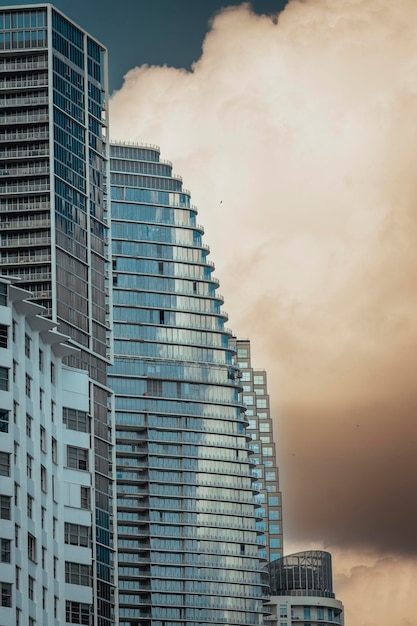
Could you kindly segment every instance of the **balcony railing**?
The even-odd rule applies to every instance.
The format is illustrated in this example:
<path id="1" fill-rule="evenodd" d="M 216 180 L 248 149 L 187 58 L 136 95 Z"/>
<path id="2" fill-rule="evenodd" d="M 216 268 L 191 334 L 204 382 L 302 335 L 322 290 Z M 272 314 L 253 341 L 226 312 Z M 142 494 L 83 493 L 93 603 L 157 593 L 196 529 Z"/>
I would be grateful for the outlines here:
<path id="1" fill-rule="evenodd" d="M 31 265 L 35 263 L 43 263 L 51 261 L 51 255 L 41 254 L 43 255 L 33 255 L 29 256 L 21 255 L 8 255 L 0 259 L 1 265 L 26 265 L 24 264 Z M 3 245 L 3 242 L 0 243 Z"/>
<path id="2" fill-rule="evenodd" d="M 47 59 L 44 59 L 36 61 L 32 60 L 20 61 L 7 61 L 0 63 L 0 71 L 3 72 L 21 70 L 46 69 L 48 68 Z"/>
<path id="3" fill-rule="evenodd" d="M 21 123 L 48 122 L 48 112 L 43 112 L 41 113 L 12 114 L 9 115 L 5 114 L 0 117 L 0 125 L 7 125 Z"/>
<path id="4" fill-rule="evenodd" d="M 41 203 L 37 202 L 31 203 L 18 203 L 15 201 L 9 202 L 11 203 L 3 202 L 0 205 L 0 210 L 2 213 L 11 212 L 27 212 L 43 210 L 44 211 L 50 211 L 50 202 Z"/>
<path id="5" fill-rule="evenodd" d="M 0 133 L 0 141 L 11 141 L 16 140 L 20 141 L 25 140 L 33 140 L 48 139 L 49 135 L 50 134 L 46 126 L 44 129 L 30 130 L 26 130 L 12 131 Z"/>
<path id="6" fill-rule="evenodd" d="M 28 167 L 18 167 L 6 168 L 0 169 L 0 177 L 26 176 L 41 175 L 49 175 L 50 171 L 48 165 L 35 165 Z"/>
<path id="7" fill-rule="evenodd" d="M 22 282 L 26 283 L 31 282 L 37 282 L 41 280 L 44 281 L 51 281 L 52 277 L 51 272 L 33 273 L 21 273 L 16 270 L 15 276 L 21 278 Z"/>
<path id="8" fill-rule="evenodd" d="M 0 244 L 1 247 L 22 247 L 38 245 L 51 245 L 51 237 L 29 237 L 25 238 L 21 237 L 9 238 L 11 239 L 2 238 Z"/>
<path id="9" fill-rule="evenodd" d="M 0 194 L 29 193 L 41 192 L 45 192 L 49 191 L 49 180 L 42 184 L 38 183 L 24 184 L 8 184 L 0 185 Z"/>
<path id="10" fill-rule="evenodd" d="M 36 96 L 28 96 L 26 95 L 22 96 L 18 96 L 10 98 L 5 98 L 7 97 L 0 98 L 0 107 L 10 107 L 40 105 L 48 105 L 48 97 L 44 94 Z"/>
<path id="11" fill-rule="evenodd" d="M 52 297 L 52 291 L 50 290 L 41 290 L 31 289 L 32 293 L 32 298 L 35 299 L 51 299 Z"/>
<path id="12" fill-rule="evenodd" d="M 47 76 L 39 76 L 35 78 L 30 77 L 22 78 L 7 80 L 0 81 L 0 89 L 6 89 L 36 87 L 45 87 L 48 85 L 48 81 Z"/>
<path id="13" fill-rule="evenodd" d="M 0 222 L 0 226 L 1 230 L 15 230 L 31 228 L 31 229 L 44 228 L 49 227 L 51 223 L 49 217 L 44 219 L 13 220 L 8 222 Z"/>
<path id="14" fill-rule="evenodd" d="M 28 146 L 24 148 L 18 148 L 8 149 L 0 151 L 0 159 L 6 159 L 23 158 L 49 156 L 49 151 L 47 146 L 40 148 L 35 148 Z"/>

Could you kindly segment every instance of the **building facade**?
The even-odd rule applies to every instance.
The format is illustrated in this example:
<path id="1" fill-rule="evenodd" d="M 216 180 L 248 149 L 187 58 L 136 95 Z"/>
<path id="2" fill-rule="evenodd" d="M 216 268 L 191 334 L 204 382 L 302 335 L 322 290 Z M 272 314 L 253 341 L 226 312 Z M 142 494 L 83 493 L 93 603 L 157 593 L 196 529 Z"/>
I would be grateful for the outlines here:
<path id="1" fill-rule="evenodd" d="M 282 506 L 282 498 L 279 486 L 279 474 L 276 451 L 276 447 L 270 410 L 270 400 L 267 387 L 267 374 L 265 370 L 252 368 L 251 349 L 250 341 L 233 338 L 231 342 L 235 349 L 235 361 L 240 370 L 241 382 L 240 400 L 247 407 L 246 414 L 248 421 L 248 435 L 252 438 L 249 447 L 252 452 L 251 460 L 254 465 L 252 469 L 252 474 L 255 480 L 254 486 L 259 492 L 255 498 L 260 507 L 257 512 L 263 518 L 257 521 L 257 529 L 263 533 L 258 535 L 259 555 L 269 562 L 281 558 L 283 551 Z"/>
<path id="2" fill-rule="evenodd" d="M 339 626 L 344 624 L 344 612 L 343 605 L 335 596 L 333 589 L 332 564 L 330 552 L 312 550 L 286 556 L 281 559 L 270 564 L 268 568 L 269 572 L 271 598 L 268 604 L 271 614 L 267 621 L 270 626 L 292 626 L 296 624 L 300 626 L 312 626 L 316 624 L 327 626 Z"/>
<path id="3" fill-rule="evenodd" d="M 220 296 L 217 292 L 218 282 L 212 275 L 214 265 L 208 261 L 208 247 L 202 243 L 203 228 L 196 223 L 196 208 L 190 204 L 190 193 L 183 189 L 181 179 L 173 175 L 171 163 L 161 161 L 156 146 L 111 145 L 114 359 L 109 378 L 115 394 L 117 457 L 117 502 L 120 626 L 197 626 L 221 624 L 259 624 L 262 620 L 262 598 L 266 591 L 261 582 L 261 563 L 258 556 L 256 517 L 244 411 L 239 399 L 239 381 Z"/>
<path id="4" fill-rule="evenodd" d="M 0 623 L 21 626 L 60 626 L 66 623 L 91 624 L 93 613 L 93 589 L 91 585 L 94 553 L 91 534 L 93 509 L 92 494 L 92 473 L 93 459 L 88 428 L 79 428 L 80 424 L 89 422 L 91 412 L 90 383 L 87 372 L 62 366 L 62 357 L 76 351 L 66 343 L 67 337 L 56 331 L 56 325 L 44 317 L 42 307 L 27 299 L 31 293 L 0 277 L 0 546 Z"/>
<path id="5" fill-rule="evenodd" d="M 107 156 L 107 86 L 106 51 L 103 46 L 49 4 L 0 8 L 0 273 L 20 278 L 21 286 L 32 293 L 31 301 L 46 307 L 45 315 L 55 322 L 80 350 L 66 357 L 66 364 L 89 372 L 92 383 L 90 394 L 93 402 L 92 441 L 95 457 L 92 465 L 95 508 L 93 523 L 95 553 L 91 584 L 94 591 L 94 624 L 108 626 L 114 621 L 114 553 L 112 534 L 112 479 L 113 433 L 109 413 L 111 398 L 107 382 L 107 368 L 109 361 L 110 330 L 105 305 L 105 272 L 112 270 L 108 266 L 108 216 L 106 204 Z"/>

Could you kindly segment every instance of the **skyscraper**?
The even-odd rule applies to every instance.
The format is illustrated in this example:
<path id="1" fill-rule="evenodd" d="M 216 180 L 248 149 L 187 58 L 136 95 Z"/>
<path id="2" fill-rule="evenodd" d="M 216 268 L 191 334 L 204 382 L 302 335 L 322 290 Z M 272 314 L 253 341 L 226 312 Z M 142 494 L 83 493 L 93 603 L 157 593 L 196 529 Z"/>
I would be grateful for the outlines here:
<path id="1" fill-rule="evenodd" d="M 254 464 L 252 474 L 255 480 L 254 487 L 260 492 L 254 497 L 261 506 L 257 513 L 263 517 L 257 521 L 257 529 L 263 533 L 258 536 L 258 541 L 260 548 L 260 556 L 270 561 L 274 561 L 282 556 L 283 546 L 282 513 L 282 499 L 279 484 L 279 472 L 277 462 L 276 447 L 270 410 L 270 401 L 267 385 L 267 374 L 265 370 L 252 368 L 251 349 L 250 340 L 232 339 L 232 343 L 236 351 L 236 363 L 240 370 L 242 390 L 240 396 L 242 403 L 247 407 L 246 414 L 249 423 L 247 432 L 251 439 L 249 447 L 253 453 L 251 459 Z"/>
<path id="2" fill-rule="evenodd" d="M 111 520 L 112 506 L 112 425 L 109 416 L 109 390 L 107 386 L 107 342 L 110 337 L 105 305 L 105 274 L 108 258 L 108 217 L 106 207 L 107 149 L 107 87 L 106 50 L 101 44 L 48 4 L 1 8 L 0 13 L 0 254 L 0 271 L 6 275 L 21 277 L 21 286 L 32 292 L 32 300 L 46 307 L 46 315 L 59 324 L 60 331 L 70 337 L 80 352 L 67 358 L 67 363 L 88 371 L 93 382 L 90 391 L 95 459 L 93 470 L 95 502 L 94 535 L 94 555 L 96 564 L 91 583 L 94 590 L 94 623 L 106 626 L 113 621 L 113 557 Z"/>
<path id="3" fill-rule="evenodd" d="M 224 624 L 261 624 L 262 604 L 261 562 L 258 557 L 256 515 L 243 407 L 239 401 L 239 383 L 228 330 L 223 326 L 227 316 L 221 311 L 222 297 L 217 293 L 218 281 L 212 276 L 213 264 L 208 261 L 208 248 L 202 241 L 203 228 L 196 223 L 196 211 L 179 177 L 173 175 L 171 163 L 161 161 L 157 147 L 116 144 L 111 146 L 114 360 L 109 379 L 115 393 L 117 457 L 117 484 L 120 626 L 188 626 Z"/>

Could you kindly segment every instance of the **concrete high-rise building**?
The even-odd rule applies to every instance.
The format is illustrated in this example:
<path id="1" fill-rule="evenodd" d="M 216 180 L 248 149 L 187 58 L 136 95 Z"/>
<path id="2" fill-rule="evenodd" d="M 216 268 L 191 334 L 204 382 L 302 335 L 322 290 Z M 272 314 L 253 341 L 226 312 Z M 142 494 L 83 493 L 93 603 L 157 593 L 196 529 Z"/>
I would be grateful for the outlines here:
<path id="1" fill-rule="evenodd" d="M 0 274 L 21 278 L 21 286 L 32 293 L 31 301 L 46 307 L 45 315 L 59 324 L 59 328 L 80 350 L 66 358 L 66 364 L 89 371 L 91 381 L 90 390 L 92 418 L 91 447 L 94 451 L 93 476 L 94 514 L 93 524 L 94 566 L 90 583 L 94 591 L 92 618 L 97 626 L 107 626 L 114 621 L 114 589 L 112 523 L 112 478 L 113 434 L 109 411 L 111 403 L 107 380 L 109 330 L 105 299 L 105 274 L 108 258 L 108 216 L 106 204 L 107 158 L 107 87 L 106 50 L 102 45 L 49 4 L 3 7 L 0 11 Z"/>
<path id="2" fill-rule="evenodd" d="M 115 394 L 117 457 L 117 502 L 120 626 L 168 626 L 245 625 L 260 624 L 263 618 L 262 598 L 267 592 L 261 581 L 262 562 L 258 556 L 256 516 L 245 416 L 239 398 L 240 383 L 230 343 L 231 333 L 224 327 L 226 316 L 221 309 L 223 298 L 217 293 L 218 281 L 212 276 L 213 264 L 208 261 L 208 247 L 202 243 L 203 228 L 196 223 L 196 210 L 169 162 L 161 161 L 158 147 L 116 144 L 111 146 L 111 174 L 113 274 L 114 362 L 109 379 Z"/>
<path id="3" fill-rule="evenodd" d="M 252 474 L 255 480 L 254 487 L 260 492 L 254 497 L 260 506 L 257 513 L 263 518 L 257 521 L 257 529 L 263 533 L 258 536 L 259 555 L 269 561 L 273 561 L 281 557 L 283 552 L 282 507 L 282 501 L 279 483 L 279 472 L 277 462 L 276 447 L 270 410 L 270 401 L 267 386 L 267 374 L 265 370 L 255 369 L 252 365 L 250 341 L 233 338 L 232 343 L 236 351 L 235 361 L 240 370 L 242 392 L 240 396 L 242 403 L 247 407 L 246 414 L 248 421 L 248 428 L 247 432 L 251 439 L 249 446 L 252 452 L 251 460 L 254 464 Z"/>
<path id="4" fill-rule="evenodd" d="M 56 329 L 56 324 L 45 318 L 43 308 L 29 300 L 32 294 L 0 276 L 0 623 L 15 626 L 62 626 L 66 623 L 93 624 L 93 589 L 91 584 L 94 555 L 92 547 L 92 468 L 94 464 L 88 429 L 74 426 L 89 422 L 91 382 L 86 371 L 73 369 L 62 365 L 62 357 L 76 351 Z"/>
<path id="5" fill-rule="evenodd" d="M 330 553 L 318 550 L 311 550 L 289 555 L 271 563 L 268 568 L 269 572 L 270 590 L 271 595 L 268 607 L 271 611 L 271 615 L 266 622 L 271 626 L 310 626 L 315 623 L 325 626 L 344 626 L 344 612 L 343 605 L 335 596 L 333 589 L 332 564 Z"/>

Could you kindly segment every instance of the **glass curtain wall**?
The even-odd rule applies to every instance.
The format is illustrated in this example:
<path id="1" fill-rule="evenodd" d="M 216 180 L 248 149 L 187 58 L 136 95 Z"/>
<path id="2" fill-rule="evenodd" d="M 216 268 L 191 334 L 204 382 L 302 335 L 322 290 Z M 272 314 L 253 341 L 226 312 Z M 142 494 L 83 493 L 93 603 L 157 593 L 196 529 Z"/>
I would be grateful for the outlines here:
<path id="1" fill-rule="evenodd" d="M 170 162 L 162 162 L 156 146 L 111 145 L 114 365 L 110 369 L 110 383 L 115 392 L 120 626 L 189 626 L 223 624 L 260 624 L 262 620 L 262 597 L 265 592 L 261 582 L 262 563 L 258 557 L 256 513 L 244 412 L 238 396 L 240 389 L 228 331 L 224 326 L 226 316 L 221 310 L 223 299 L 217 292 L 218 282 L 212 275 L 213 265 L 208 259 L 209 250 L 202 242 L 203 228 L 196 223 L 196 211 L 179 177 L 173 176 Z"/>
<path id="2" fill-rule="evenodd" d="M 279 471 L 277 461 L 276 446 L 270 409 L 270 401 L 267 384 L 267 371 L 253 368 L 250 341 L 232 338 L 232 344 L 236 350 L 236 361 L 240 371 L 242 391 L 240 397 L 243 403 L 247 407 L 246 414 L 248 421 L 248 433 L 251 438 L 249 447 L 253 454 L 251 459 L 254 464 L 252 475 L 256 481 L 254 485 L 259 493 L 254 497 L 261 508 L 257 511 L 264 519 L 257 521 L 257 528 L 266 534 L 258 536 L 260 555 L 270 561 L 281 558 L 283 552 L 282 509 L 281 494 L 279 484 Z"/>

